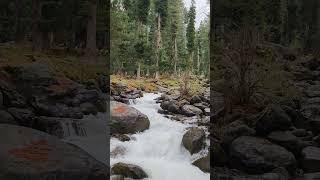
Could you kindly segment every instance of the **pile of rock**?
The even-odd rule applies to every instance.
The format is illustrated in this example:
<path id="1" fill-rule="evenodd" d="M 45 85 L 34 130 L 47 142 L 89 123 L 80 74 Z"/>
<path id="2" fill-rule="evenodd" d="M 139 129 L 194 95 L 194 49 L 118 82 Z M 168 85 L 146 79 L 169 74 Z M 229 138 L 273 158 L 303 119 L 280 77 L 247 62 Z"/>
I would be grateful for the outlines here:
<path id="1" fill-rule="evenodd" d="M 163 109 L 158 111 L 160 112 L 158 113 L 166 114 L 170 114 L 172 119 L 180 121 L 186 121 L 192 118 L 188 118 L 190 117 L 196 117 L 198 125 L 209 125 L 210 118 L 210 91 L 207 87 L 206 91 L 198 95 L 195 95 L 188 99 L 182 97 L 179 92 L 174 92 L 170 94 L 162 94 L 162 96 L 157 99 L 157 102 L 160 103 L 160 107 Z"/>
<path id="2" fill-rule="evenodd" d="M 285 179 L 293 178 L 299 175 L 304 176 L 316 176 L 320 171 L 320 159 L 319 128 L 312 126 L 308 126 L 298 128 L 297 125 L 304 124 L 309 124 L 313 122 L 303 117 L 299 112 L 292 108 L 287 106 L 274 105 L 270 105 L 262 112 L 259 115 L 252 125 L 240 120 L 237 120 L 225 126 L 222 130 L 220 141 L 213 141 L 211 152 L 213 157 L 212 162 L 213 171 L 219 171 L 219 176 L 228 177 L 231 179 L 243 178 L 254 179 L 280 179 L 286 177 Z M 230 170 L 222 171 L 220 167 L 228 167 L 230 169 L 238 169 L 236 173 L 230 173 Z M 280 174 L 275 172 L 278 168 L 283 169 Z M 288 172 L 283 174 L 284 170 Z"/>
<path id="3" fill-rule="evenodd" d="M 139 98 L 143 96 L 143 88 L 129 88 L 127 85 L 127 84 L 121 82 L 117 83 L 113 82 L 111 84 L 111 100 L 114 101 L 123 102 L 121 103 L 129 104 L 130 100 L 133 99 Z"/>
<path id="4" fill-rule="evenodd" d="M 6 164 L 5 169 L 1 169 L 0 179 L 11 179 L 13 176 L 16 179 L 45 179 L 59 177 L 59 179 L 75 179 L 79 178 L 90 179 L 104 179 L 108 177 L 109 168 L 96 160 L 87 153 L 74 145 L 70 145 L 59 140 L 58 138 L 63 138 L 67 133 L 65 127 L 72 128 L 76 133 L 86 135 L 77 125 L 81 122 L 84 115 L 93 114 L 106 111 L 106 95 L 97 87 L 83 85 L 69 79 L 65 76 L 53 73 L 46 64 L 31 63 L 14 67 L 0 67 L 0 127 L 3 139 L 0 155 Z"/>

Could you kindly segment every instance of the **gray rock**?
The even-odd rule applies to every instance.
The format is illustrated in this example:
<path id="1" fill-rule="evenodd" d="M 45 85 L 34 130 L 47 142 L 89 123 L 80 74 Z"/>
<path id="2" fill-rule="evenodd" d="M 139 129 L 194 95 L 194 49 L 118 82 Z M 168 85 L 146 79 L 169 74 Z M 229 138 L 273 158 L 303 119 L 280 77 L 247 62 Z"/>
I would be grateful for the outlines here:
<path id="1" fill-rule="evenodd" d="M 35 119 L 35 115 L 30 109 L 14 108 L 9 108 L 8 111 L 14 118 L 16 122 L 18 122 L 19 125 L 24 126 L 31 127 L 33 124 Z"/>
<path id="2" fill-rule="evenodd" d="M 146 173 L 143 171 L 141 167 L 132 164 L 128 164 L 122 163 L 121 162 L 113 165 L 111 169 L 111 174 L 114 175 L 121 175 L 127 178 L 140 179 L 146 178 L 148 177 Z"/>
<path id="3" fill-rule="evenodd" d="M 201 103 L 202 100 L 201 99 L 198 95 L 194 95 L 191 99 L 190 102 L 190 104 Z"/>
<path id="4" fill-rule="evenodd" d="M 182 106 L 181 110 L 181 114 L 191 117 L 192 116 L 199 115 L 203 114 L 202 110 L 192 105 L 186 105 Z"/>
<path id="5" fill-rule="evenodd" d="M 111 119 L 110 126 L 111 134 L 130 134 L 138 132 L 141 132 L 149 128 L 150 124 L 148 117 L 136 109 L 125 104 L 119 102 L 113 101 L 112 100 L 110 105 L 111 109 Z"/>
<path id="6" fill-rule="evenodd" d="M 286 113 L 280 106 L 276 105 L 272 105 L 272 106 L 266 108 L 260 115 L 256 123 L 256 130 L 257 134 L 264 135 L 266 135 L 273 131 L 282 130 L 289 130 L 292 124 L 290 118 Z"/>
<path id="7" fill-rule="evenodd" d="M 292 152 L 296 152 L 300 150 L 296 148 L 298 148 L 297 146 L 298 142 L 298 138 L 288 131 L 274 131 L 268 135 L 268 139 L 274 143 L 284 147 Z"/>
<path id="8" fill-rule="evenodd" d="M 244 170 L 250 173 L 264 173 L 269 172 L 274 169 L 280 167 L 284 167 L 289 169 L 293 169 L 296 165 L 296 161 L 295 156 L 284 148 L 280 146 L 273 144 L 269 141 L 265 139 L 247 136 L 243 136 L 234 140 L 230 146 L 230 156 L 232 164 L 231 165 L 236 168 Z"/>
<path id="9" fill-rule="evenodd" d="M 225 127 L 222 130 L 222 142 L 224 146 L 229 147 L 233 140 L 241 136 L 251 136 L 255 134 L 255 130 L 249 127 L 244 123 L 241 121 L 237 120 L 229 124 Z"/>
<path id="10" fill-rule="evenodd" d="M 3 124 L 17 124 L 17 123 L 11 114 L 3 110 L 0 110 L 0 123 Z"/>
<path id="11" fill-rule="evenodd" d="M 0 124 L 0 136 L 5 138 L 2 139 L 2 145 L 0 151 L 1 166 L 0 167 L 0 179 L 7 180 L 12 179 L 19 180 L 23 180 L 27 177 L 33 180 L 46 180 L 49 178 L 55 178 L 59 177 L 59 180 L 81 179 L 86 180 L 98 180 L 107 179 L 109 176 L 109 167 L 95 159 L 86 152 L 76 146 L 70 145 L 61 141 L 57 138 L 49 135 L 43 132 L 28 128 L 14 125 Z"/>
<path id="12" fill-rule="evenodd" d="M 210 171 L 210 155 L 206 155 L 206 156 L 201 158 L 197 160 L 192 163 L 195 167 L 196 166 L 204 172 L 209 173 Z"/>
<path id="13" fill-rule="evenodd" d="M 302 151 L 302 158 L 301 162 L 303 169 L 307 172 L 320 172 L 320 148 L 312 146 L 311 146 L 304 148 Z"/>
<path id="14" fill-rule="evenodd" d="M 192 154 L 199 152 L 204 146 L 205 144 L 205 134 L 204 130 L 203 130 L 199 128 L 193 127 L 189 129 L 188 130 L 185 134 L 184 134 L 182 139 L 182 143 L 187 150 Z"/>

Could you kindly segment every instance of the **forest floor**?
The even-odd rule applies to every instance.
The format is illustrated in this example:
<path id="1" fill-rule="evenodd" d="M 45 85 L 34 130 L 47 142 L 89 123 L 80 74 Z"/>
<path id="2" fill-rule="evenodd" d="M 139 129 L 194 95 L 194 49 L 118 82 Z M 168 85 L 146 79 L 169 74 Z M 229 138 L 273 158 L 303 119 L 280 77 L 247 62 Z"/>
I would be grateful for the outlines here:
<path id="1" fill-rule="evenodd" d="M 58 73 L 62 73 L 69 78 L 81 82 L 85 82 L 91 79 L 95 79 L 101 74 L 107 74 L 108 69 L 107 66 L 107 62 L 106 58 L 101 56 L 93 57 L 86 57 L 83 55 L 79 55 L 75 53 L 69 53 L 62 49 L 51 50 L 40 52 L 33 52 L 31 46 L 28 44 L 14 45 L 16 44 L 6 44 L 4 45 L 0 45 L 0 66 L 15 66 L 28 63 L 35 62 L 43 63 L 48 65 L 50 69 Z"/>
<path id="2" fill-rule="evenodd" d="M 159 86 L 172 89 L 179 90 L 183 87 L 185 82 L 180 78 L 167 76 L 163 76 L 158 80 L 153 79 L 155 78 L 143 78 L 137 79 L 133 77 L 124 76 L 118 75 L 111 75 L 110 78 L 111 83 L 123 83 L 130 88 L 136 88 L 143 89 L 147 92 L 152 92 L 157 91 Z M 193 76 L 188 82 L 188 91 L 190 96 L 191 96 L 200 92 L 204 91 L 205 87 L 205 83 L 204 80 L 196 76 Z"/>

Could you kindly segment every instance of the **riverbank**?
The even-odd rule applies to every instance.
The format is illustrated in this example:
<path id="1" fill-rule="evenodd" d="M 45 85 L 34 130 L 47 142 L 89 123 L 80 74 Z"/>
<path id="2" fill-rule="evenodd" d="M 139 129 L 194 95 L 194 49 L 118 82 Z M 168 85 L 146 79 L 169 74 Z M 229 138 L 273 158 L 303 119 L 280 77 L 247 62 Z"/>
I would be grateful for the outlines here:
<path id="1" fill-rule="evenodd" d="M 30 179 L 39 180 L 51 178 L 64 180 L 81 178 L 93 180 L 103 179 L 109 178 L 109 165 L 107 153 L 108 149 L 105 137 L 108 133 L 106 130 L 106 106 L 107 96 L 99 86 L 99 83 L 93 84 L 82 84 L 67 77 L 60 72 L 53 71 L 48 64 L 41 62 L 31 62 L 27 63 L 12 65 L 5 65 L 0 68 L 0 124 L 3 140 L 0 156 L 4 164 L 1 168 L 0 179 L 10 179 L 13 177 L 20 179 Z M 99 146 L 99 150 L 91 148 Z M 105 143 L 105 147 L 100 145 Z"/>
<path id="2" fill-rule="evenodd" d="M 157 90 L 163 92 L 146 93 L 137 87 L 136 89 L 128 88 L 122 81 L 122 90 L 119 90 L 119 85 L 110 88 L 114 90 L 112 98 L 116 103 L 111 103 L 111 136 L 112 134 L 110 153 L 111 151 L 111 162 L 113 179 L 128 177 L 140 179 L 144 178 L 153 180 L 162 179 L 210 179 L 209 170 L 209 148 L 208 131 L 209 113 L 207 108 L 206 111 L 191 105 L 184 106 L 190 101 L 194 104 L 200 105 L 203 100 L 191 97 L 187 98 L 182 95 L 180 100 L 179 96 L 178 86 L 171 88 L 171 86 L 163 87 L 158 85 Z M 169 112 L 163 105 L 169 102 L 176 102 L 184 100 L 184 104 L 180 104 L 182 112 Z M 207 103 L 209 100 L 209 92 L 207 89 L 206 94 L 206 103 L 202 107 L 209 106 Z M 117 93 L 115 89 L 117 89 L 121 92 Z M 205 124 L 203 119 L 207 119 Z M 160 82 L 151 82 L 155 84 Z M 123 99 L 129 99 L 125 102 Z M 196 100 L 201 102 L 192 102 Z M 123 102 L 127 104 L 119 103 Z"/>

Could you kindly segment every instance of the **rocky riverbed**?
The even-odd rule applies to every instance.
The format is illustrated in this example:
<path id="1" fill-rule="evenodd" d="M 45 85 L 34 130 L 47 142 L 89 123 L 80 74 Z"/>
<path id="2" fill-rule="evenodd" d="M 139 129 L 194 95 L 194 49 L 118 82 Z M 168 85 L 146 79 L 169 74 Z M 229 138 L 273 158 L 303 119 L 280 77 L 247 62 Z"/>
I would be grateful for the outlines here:
<path id="1" fill-rule="evenodd" d="M 8 66 L 0 68 L 0 125 L 2 141 L 0 156 L 3 166 L 0 167 L 0 179 L 30 179 L 37 180 L 52 179 L 67 180 L 80 178 L 89 180 L 107 179 L 109 175 L 108 149 L 106 141 L 106 108 L 107 97 L 105 88 L 99 88 L 99 80 L 92 84 L 84 85 L 76 82 L 64 76 L 51 70 L 47 65 L 39 63 L 30 63 L 17 66 Z M 99 146 L 100 151 L 94 150 Z"/>
<path id="2" fill-rule="evenodd" d="M 210 108 L 209 107 L 209 89 L 198 95 L 189 98 L 185 98 L 179 94 L 179 91 L 174 91 L 162 87 L 158 88 L 161 93 L 142 93 L 140 89 L 128 90 L 123 84 L 119 84 L 111 88 L 114 90 L 112 99 L 118 101 L 111 101 L 111 131 L 112 135 L 111 144 L 111 173 L 113 179 L 124 179 L 124 178 L 161 180 L 170 179 L 210 179 L 209 170 L 210 172 L 210 156 L 208 150 L 210 145 L 208 137 L 208 129 Z M 120 93 L 116 91 L 119 87 L 123 87 Z M 135 99 L 136 95 L 140 98 Z"/>
<path id="3" fill-rule="evenodd" d="M 236 111 L 223 117 L 219 116 L 219 112 L 223 109 L 223 93 L 212 91 L 212 103 L 213 111 L 212 115 L 211 148 L 211 157 L 214 157 L 211 161 L 211 172 L 213 179 L 218 180 L 223 179 L 242 180 L 315 180 L 320 178 L 320 145 L 319 136 L 320 130 L 319 126 L 320 108 L 319 98 L 320 86 L 320 60 L 313 57 L 306 57 L 302 61 L 296 57 L 290 62 L 291 66 L 287 68 L 288 73 L 293 74 L 292 84 L 303 93 L 299 99 L 294 99 L 288 102 L 278 103 L 271 103 L 261 111 L 244 114 Z M 225 123 L 221 126 L 221 122 Z"/>

